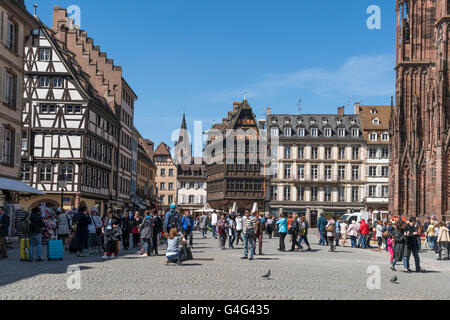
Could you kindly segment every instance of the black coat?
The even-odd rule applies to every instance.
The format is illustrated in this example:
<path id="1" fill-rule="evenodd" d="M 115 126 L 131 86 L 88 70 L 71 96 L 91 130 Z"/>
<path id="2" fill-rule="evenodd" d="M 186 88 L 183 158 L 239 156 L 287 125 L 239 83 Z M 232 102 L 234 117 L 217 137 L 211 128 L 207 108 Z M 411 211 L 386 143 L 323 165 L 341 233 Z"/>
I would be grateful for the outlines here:
<path id="1" fill-rule="evenodd" d="M 79 211 L 74 217 L 74 223 L 78 224 L 77 225 L 77 229 L 74 237 L 71 244 L 72 247 L 80 250 L 88 248 L 88 233 L 89 235 L 88 227 L 92 222 L 90 217 L 87 215 L 83 214 Z"/>
<path id="2" fill-rule="evenodd" d="M 120 227 L 118 227 L 120 223 L 120 220 L 115 217 L 111 217 L 113 218 L 108 218 L 105 220 L 104 229 L 104 235 L 105 243 L 112 241 L 120 241 L 122 232 Z M 117 227 L 110 229 L 107 228 L 109 224 L 113 225 L 117 225 Z"/>
<path id="3" fill-rule="evenodd" d="M 10 224 L 10 220 L 9 216 L 5 213 L 0 217 L 0 226 L 1 224 L 0 231 L 0 237 L 7 237 L 8 235 L 9 228 Z"/>
<path id="4" fill-rule="evenodd" d="M 31 232 L 34 233 L 39 234 L 42 232 L 42 228 L 46 227 L 45 226 L 45 225 L 42 218 L 40 214 L 36 213 L 31 213 L 30 219 L 31 225 Z"/>
<path id="5" fill-rule="evenodd" d="M 410 254 L 410 252 L 414 251 L 418 251 L 417 236 L 415 235 L 413 235 L 413 233 L 418 231 L 416 227 L 409 224 L 407 224 L 405 228 L 405 235 L 406 233 L 407 232 L 409 232 L 409 236 L 404 235 L 406 238 L 405 251 L 404 255 L 406 256 Z"/>
<path id="6" fill-rule="evenodd" d="M 397 261 L 402 261 L 404 254 L 404 249 L 406 241 L 406 238 L 404 234 L 403 230 L 394 229 L 394 259 Z"/>
<path id="7" fill-rule="evenodd" d="M 124 218 L 122 218 L 121 225 L 121 227 L 123 234 L 127 234 L 131 233 L 132 223 L 128 217 Z"/>

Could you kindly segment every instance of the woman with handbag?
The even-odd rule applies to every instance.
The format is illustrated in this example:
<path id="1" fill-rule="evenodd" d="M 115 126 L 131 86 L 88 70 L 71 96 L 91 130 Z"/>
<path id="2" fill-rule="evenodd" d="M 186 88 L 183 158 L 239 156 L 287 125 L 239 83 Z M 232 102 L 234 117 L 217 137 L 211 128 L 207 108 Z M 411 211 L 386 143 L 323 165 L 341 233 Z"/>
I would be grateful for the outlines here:
<path id="1" fill-rule="evenodd" d="M 140 213 L 136 211 L 134 216 L 132 220 L 132 228 L 131 233 L 132 231 L 133 244 L 133 248 L 137 248 L 140 242 L 140 237 L 139 226 L 142 222 L 142 220 L 139 214 Z"/>
<path id="2" fill-rule="evenodd" d="M 227 232 L 229 225 L 226 219 L 226 218 L 225 214 L 222 214 L 220 219 L 217 223 L 217 227 L 219 236 L 220 247 L 222 250 L 226 250 L 225 245 L 227 237 Z"/>
<path id="3" fill-rule="evenodd" d="M 335 252 L 336 248 L 335 244 L 334 246 L 334 241 L 336 237 L 336 218 L 334 217 L 332 217 L 328 222 L 326 226 L 327 238 L 330 245 L 329 253 L 330 252 Z"/>
<path id="4" fill-rule="evenodd" d="M 88 227 L 89 232 L 88 241 L 88 245 L 90 249 L 90 254 L 94 254 L 96 249 L 98 253 L 101 253 L 100 235 L 102 234 L 102 222 L 100 216 L 97 215 L 97 211 L 95 207 L 91 212 L 90 219 L 91 217 L 91 222 Z"/>

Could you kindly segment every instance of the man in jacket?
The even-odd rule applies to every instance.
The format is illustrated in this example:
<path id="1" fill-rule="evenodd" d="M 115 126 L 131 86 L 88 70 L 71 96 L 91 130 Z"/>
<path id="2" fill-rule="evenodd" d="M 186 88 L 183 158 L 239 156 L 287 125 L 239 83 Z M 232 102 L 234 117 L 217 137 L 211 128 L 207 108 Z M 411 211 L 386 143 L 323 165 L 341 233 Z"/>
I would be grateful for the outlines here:
<path id="1" fill-rule="evenodd" d="M 359 230 L 361 237 L 361 247 L 362 249 L 366 249 L 368 247 L 367 242 L 369 231 L 369 226 L 365 221 L 365 219 L 361 219 L 361 224 L 360 222 Z"/>
<path id="2" fill-rule="evenodd" d="M 404 268 L 406 272 L 411 272 L 409 263 L 411 252 L 413 256 L 415 261 L 416 272 L 425 272 L 425 270 L 420 267 L 419 249 L 417 241 L 417 237 L 420 233 L 416 226 L 416 218 L 411 217 L 408 223 L 405 228 L 406 243 L 405 250 L 403 260 Z"/>
<path id="3" fill-rule="evenodd" d="M 77 226 L 74 238 L 72 241 L 74 246 L 77 250 L 77 257 L 84 257 L 83 252 L 84 249 L 88 248 L 88 238 L 89 232 L 88 227 L 90 223 L 91 225 L 91 220 L 89 216 L 87 207 L 80 207 L 78 212 L 74 215 L 74 220 Z"/>
<path id="4" fill-rule="evenodd" d="M 260 216 L 258 212 L 255 212 L 254 215 L 255 220 L 256 220 L 255 232 L 255 236 L 254 247 L 253 249 L 256 254 L 256 241 L 258 241 L 259 255 L 263 255 L 262 250 L 263 240 L 264 224 L 261 220 L 263 217 L 263 215 Z"/>
<path id="5" fill-rule="evenodd" d="M 36 262 L 42 262 L 41 256 L 42 246 L 42 229 L 46 227 L 42 219 L 41 210 L 38 206 L 32 209 L 30 218 L 31 226 L 30 248 L 29 261 L 34 261 L 34 254 L 36 251 Z"/>
<path id="6" fill-rule="evenodd" d="M 175 204 L 171 204 L 170 206 L 170 210 L 165 213 L 164 219 L 164 230 L 167 234 L 167 238 L 168 236 L 171 228 L 175 228 L 180 231 L 180 224 L 181 220 L 179 214 L 176 210 L 176 206 Z"/>
<path id="7" fill-rule="evenodd" d="M 209 223 L 209 219 L 207 213 L 204 212 L 200 218 L 199 223 L 199 228 L 201 229 L 202 233 L 202 238 L 205 239 L 206 239 L 207 232 Z"/>
<path id="8" fill-rule="evenodd" d="M 129 248 L 129 242 L 132 224 L 128 214 L 124 212 L 121 222 L 122 236 L 123 246 L 125 250 L 128 250 Z"/>
<path id="9" fill-rule="evenodd" d="M 10 219 L 8 215 L 6 213 L 3 207 L 0 207 L 0 243 L 1 259 L 3 259 L 7 258 L 6 237 L 8 236 L 8 232 L 10 224 Z"/>
<path id="10" fill-rule="evenodd" d="M 244 249 L 244 253 L 243 257 L 240 258 L 242 259 L 246 259 L 253 260 L 254 253 L 254 249 L 253 242 L 255 238 L 255 233 L 256 221 L 255 217 L 250 216 L 250 212 L 247 210 L 245 210 L 245 215 L 243 219 L 243 231 Z M 248 258 L 248 251 L 250 248 L 250 258 Z"/>
<path id="11" fill-rule="evenodd" d="M 327 241 L 326 231 L 327 219 L 323 216 L 321 215 L 318 220 L 317 223 L 318 231 L 320 236 L 319 245 L 328 245 L 328 239 Z"/>
<path id="12" fill-rule="evenodd" d="M 298 218 L 298 214 L 295 213 L 293 216 L 293 219 L 290 226 L 289 233 L 291 234 L 292 238 L 292 242 L 291 249 L 288 251 L 295 251 L 296 248 L 294 247 L 298 246 L 300 249 L 301 245 L 297 240 L 297 237 L 300 230 L 300 227 Z"/>
<path id="13" fill-rule="evenodd" d="M 154 222 L 149 210 L 146 210 L 146 213 L 142 223 L 139 230 L 144 248 L 144 253 L 140 256 L 142 257 L 146 257 L 151 255 L 152 247 L 153 232 Z"/>
<path id="14" fill-rule="evenodd" d="M 189 245 L 192 246 L 193 240 L 192 233 L 193 229 L 194 221 L 193 217 L 191 216 L 189 211 L 186 211 L 185 215 L 184 215 L 181 220 L 181 224 L 183 231 L 184 237 L 187 241 L 189 235 Z"/>

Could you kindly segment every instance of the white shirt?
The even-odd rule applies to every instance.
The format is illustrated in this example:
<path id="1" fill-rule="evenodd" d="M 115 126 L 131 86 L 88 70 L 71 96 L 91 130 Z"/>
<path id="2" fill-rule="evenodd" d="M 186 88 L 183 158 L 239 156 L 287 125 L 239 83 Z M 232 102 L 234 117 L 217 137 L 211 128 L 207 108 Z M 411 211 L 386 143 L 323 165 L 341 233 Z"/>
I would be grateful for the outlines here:
<path id="1" fill-rule="evenodd" d="M 376 235 L 377 239 L 379 236 L 381 239 L 383 232 L 382 233 L 383 226 L 381 224 L 377 224 L 376 229 Z"/>
<path id="2" fill-rule="evenodd" d="M 242 217 L 238 216 L 235 220 L 236 220 L 236 230 L 239 231 L 243 229 L 243 221 Z"/>
<path id="3" fill-rule="evenodd" d="M 215 213 L 214 212 L 211 216 L 211 224 L 212 226 L 216 226 L 217 222 L 217 214 Z"/>

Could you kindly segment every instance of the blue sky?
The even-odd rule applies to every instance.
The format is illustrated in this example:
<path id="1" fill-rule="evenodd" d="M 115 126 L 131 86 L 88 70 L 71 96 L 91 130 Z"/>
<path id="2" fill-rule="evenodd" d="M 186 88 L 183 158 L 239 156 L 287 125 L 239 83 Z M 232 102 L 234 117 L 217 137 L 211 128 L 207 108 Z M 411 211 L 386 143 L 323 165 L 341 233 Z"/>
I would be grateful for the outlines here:
<path id="1" fill-rule="evenodd" d="M 87 0 L 58 0 L 26 0 L 28 10 L 33 12 L 33 2 L 38 4 L 38 17 L 50 27 L 53 5 L 69 6 L 76 5 L 81 8 L 81 26 L 117 65 L 122 65 L 125 78 L 139 97 L 135 109 L 135 125 L 144 137 L 149 138 L 157 144 L 162 140 L 173 146 L 170 140 L 172 131 L 180 126 L 183 111 L 186 112 L 188 129 L 193 132 L 193 120 L 203 120 L 203 130 L 208 129 L 214 121 L 219 122 L 232 107 L 233 101 L 243 101 L 243 91 L 248 90 L 247 99 L 258 118 L 263 118 L 265 107 L 272 107 L 272 113 L 298 113 L 298 99 L 302 100 L 302 113 L 335 113 L 338 106 L 351 105 L 345 112 L 353 112 L 353 102 L 360 101 L 364 104 L 389 104 L 394 91 L 395 35 L 395 0 L 347 0 L 343 1 L 269 0 L 129 0 L 125 1 Z M 371 4 L 381 7 L 381 30 L 368 30 L 366 23 L 370 15 L 365 12 Z"/>

